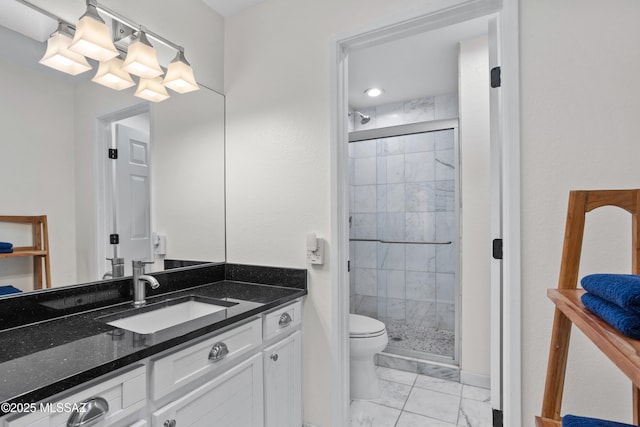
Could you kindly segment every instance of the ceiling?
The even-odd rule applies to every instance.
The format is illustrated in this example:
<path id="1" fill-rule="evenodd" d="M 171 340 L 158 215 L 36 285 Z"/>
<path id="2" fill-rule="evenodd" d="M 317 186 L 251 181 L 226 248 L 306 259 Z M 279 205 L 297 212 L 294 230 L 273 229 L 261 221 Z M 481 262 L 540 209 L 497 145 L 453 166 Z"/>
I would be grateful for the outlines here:
<path id="1" fill-rule="evenodd" d="M 359 109 L 428 96 L 457 92 L 458 86 L 458 43 L 487 33 L 489 19 L 485 17 L 472 20 L 353 52 L 349 54 L 349 106 L 354 109 Z M 364 94 L 365 89 L 378 86 L 385 92 L 375 99 Z"/>
<path id="2" fill-rule="evenodd" d="M 259 3 L 263 2 L 265 0 L 203 0 L 203 2 L 220 14 L 225 17 L 230 16 L 246 8 L 250 7 Z"/>

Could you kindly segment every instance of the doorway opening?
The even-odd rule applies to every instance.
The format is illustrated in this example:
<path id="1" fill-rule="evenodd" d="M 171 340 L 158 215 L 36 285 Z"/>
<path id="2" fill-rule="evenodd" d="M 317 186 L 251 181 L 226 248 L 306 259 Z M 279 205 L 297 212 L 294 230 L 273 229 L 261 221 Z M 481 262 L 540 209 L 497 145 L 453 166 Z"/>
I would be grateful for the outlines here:
<path id="1" fill-rule="evenodd" d="M 131 260 L 153 260 L 151 232 L 151 131 L 150 112 L 148 104 L 141 104 L 98 118 L 100 155 L 99 164 L 99 180 L 101 190 L 97 242 L 99 278 L 131 275 Z M 116 260 L 120 261 L 123 267 L 115 267 Z"/>
<path id="2" fill-rule="evenodd" d="M 490 63 L 492 67 L 499 65 L 501 54 L 503 69 L 509 70 L 509 85 L 491 93 L 490 108 L 484 108 L 491 111 L 491 162 L 497 169 L 491 169 L 490 217 L 500 217 L 499 230 L 505 232 L 505 253 L 510 255 L 504 264 L 500 260 L 497 269 L 485 250 L 482 255 L 485 268 L 491 265 L 491 298 L 492 312 L 490 318 L 491 326 L 490 351 L 491 407 L 501 420 L 503 407 L 505 425 L 520 425 L 520 354 L 517 327 L 519 323 L 519 209 L 518 204 L 519 162 L 517 65 L 518 59 L 517 34 L 517 2 L 472 1 L 410 20 L 338 40 L 335 45 L 336 63 L 334 86 L 336 91 L 334 124 L 335 138 L 332 149 L 334 189 L 333 236 L 337 243 L 333 261 L 337 265 L 348 265 L 350 244 L 349 215 L 350 198 L 349 189 L 349 163 L 348 134 L 354 128 L 349 128 L 348 113 L 352 113 L 353 126 L 364 125 L 374 122 L 372 114 L 364 108 L 352 106 L 349 92 L 353 58 L 358 51 L 415 35 L 429 32 L 478 18 L 492 16 L 496 18 L 487 30 L 489 34 Z M 348 315 L 351 303 L 348 270 L 337 268 L 335 275 L 335 350 L 334 359 L 339 361 L 334 372 L 335 385 L 333 405 L 336 409 L 334 422 L 342 426 L 349 418 L 349 380 L 349 350 Z M 465 381 L 486 381 L 471 374 Z M 502 287 L 502 278 L 511 285 L 509 289 Z M 465 353 L 465 343 L 461 343 L 462 360 Z M 496 182 L 499 197 L 494 196 Z M 460 139 L 466 135 L 461 129 Z M 486 227 L 493 229 L 494 222 Z M 461 192 L 466 187 L 462 181 Z M 459 247 L 464 247 L 464 237 Z M 464 145 L 460 150 L 464 156 Z"/>

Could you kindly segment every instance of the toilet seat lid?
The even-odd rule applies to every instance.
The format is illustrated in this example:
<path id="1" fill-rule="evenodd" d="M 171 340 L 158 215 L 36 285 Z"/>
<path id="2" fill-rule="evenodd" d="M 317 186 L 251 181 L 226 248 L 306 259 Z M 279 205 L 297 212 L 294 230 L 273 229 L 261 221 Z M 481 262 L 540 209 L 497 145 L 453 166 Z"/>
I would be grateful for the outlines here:
<path id="1" fill-rule="evenodd" d="M 363 336 L 380 335 L 385 329 L 385 324 L 378 320 L 370 317 L 354 314 L 349 314 L 349 328 L 350 336 Z"/>

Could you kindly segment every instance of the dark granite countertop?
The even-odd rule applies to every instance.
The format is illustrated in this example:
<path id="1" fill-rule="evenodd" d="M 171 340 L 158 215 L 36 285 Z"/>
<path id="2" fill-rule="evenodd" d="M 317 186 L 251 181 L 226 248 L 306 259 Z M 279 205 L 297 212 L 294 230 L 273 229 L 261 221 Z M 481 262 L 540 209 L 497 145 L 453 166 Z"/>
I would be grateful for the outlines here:
<path id="1" fill-rule="evenodd" d="M 303 286 L 277 286 L 275 279 L 262 284 L 239 281 L 254 278 L 251 274 L 245 275 L 236 273 L 244 270 L 237 265 L 226 265 L 226 279 L 215 282 L 153 295 L 147 298 L 147 306 L 154 304 L 166 305 L 177 298 L 190 296 L 220 299 L 236 304 L 224 310 L 151 334 L 138 334 L 108 325 L 103 317 L 112 318 L 133 309 L 129 299 L 117 303 L 14 327 L 0 331 L 0 402 L 32 403 L 40 401 L 68 389 L 178 345 L 253 317 L 261 313 L 306 295 L 306 271 Z M 251 267 L 268 274 L 271 268 Z"/>

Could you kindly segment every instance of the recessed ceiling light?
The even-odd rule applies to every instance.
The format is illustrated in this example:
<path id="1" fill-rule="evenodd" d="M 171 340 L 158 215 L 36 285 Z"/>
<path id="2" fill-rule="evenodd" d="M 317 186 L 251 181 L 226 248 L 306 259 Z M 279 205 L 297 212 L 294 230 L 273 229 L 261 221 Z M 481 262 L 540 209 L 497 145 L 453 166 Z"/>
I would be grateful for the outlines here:
<path id="1" fill-rule="evenodd" d="M 374 88 L 376 87 L 372 88 L 369 88 L 364 91 L 364 93 L 370 97 L 376 97 L 382 94 L 383 92 L 383 90 L 379 88 Z"/>

